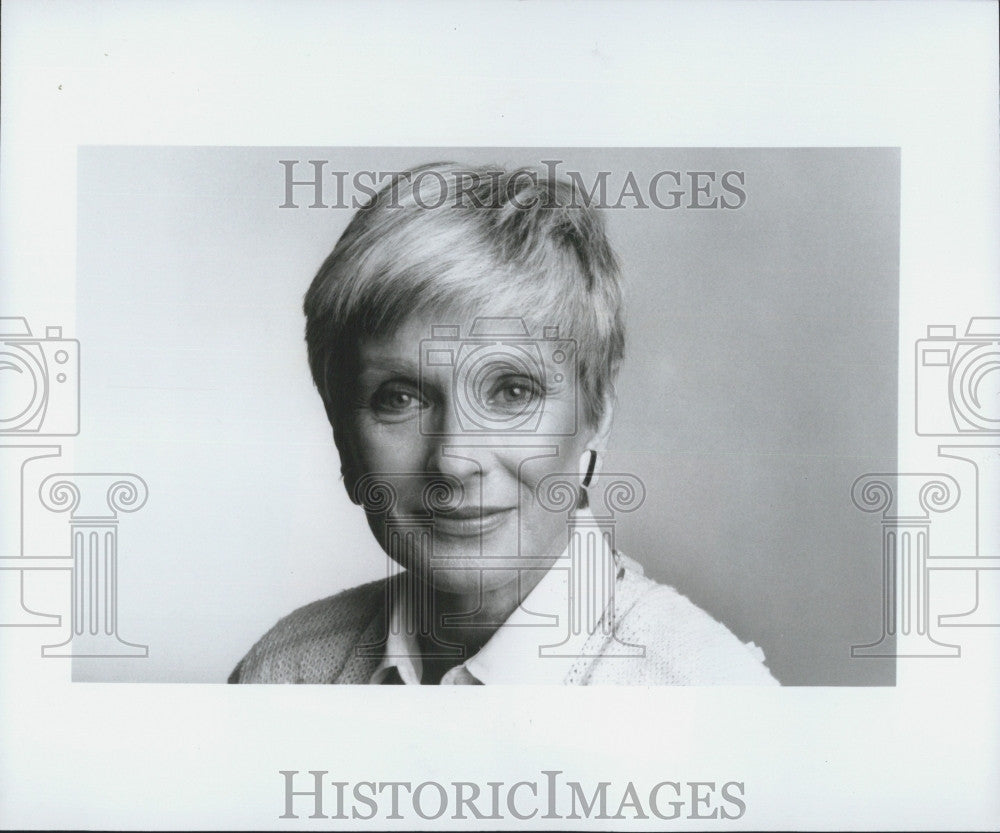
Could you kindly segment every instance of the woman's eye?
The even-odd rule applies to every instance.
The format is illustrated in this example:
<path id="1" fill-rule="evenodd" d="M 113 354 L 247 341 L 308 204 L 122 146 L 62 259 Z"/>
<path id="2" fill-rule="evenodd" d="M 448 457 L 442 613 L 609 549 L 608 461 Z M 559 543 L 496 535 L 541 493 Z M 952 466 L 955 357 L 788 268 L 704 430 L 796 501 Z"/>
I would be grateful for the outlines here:
<path id="1" fill-rule="evenodd" d="M 500 395 L 503 400 L 511 403 L 523 401 L 531 398 L 531 392 L 525 386 L 517 385 L 509 385 L 502 389 Z"/>
<path id="2" fill-rule="evenodd" d="M 489 404 L 506 409 L 514 408 L 523 409 L 529 406 L 540 393 L 537 386 L 528 381 L 510 380 L 501 383 L 494 387 L 488 399 Z"/>
<path id="3" fill-rule="evenodd" d="M 372 398 L 372 406 L 377 412 L 390 415 L 400 415 L 414 411 L 420 407 L 420 400 L 417 392 L 409 389 L 392 387 L 378 390 Z"/>

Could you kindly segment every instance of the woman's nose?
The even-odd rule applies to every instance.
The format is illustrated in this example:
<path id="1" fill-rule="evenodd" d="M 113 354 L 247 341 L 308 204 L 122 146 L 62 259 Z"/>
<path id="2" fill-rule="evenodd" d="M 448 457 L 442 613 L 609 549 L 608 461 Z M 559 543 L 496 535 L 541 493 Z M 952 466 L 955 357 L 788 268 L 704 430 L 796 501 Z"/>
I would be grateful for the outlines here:
<path id="1" fill-rule="evenodd" d="M 486 474 L 491 466 L 494 452 L 489 439 L 480 432 L 470 429 L 469 421 L 462 418 L 459 413 L 460 404 L 453 399 L 448 399 L 436 413 L 436 434 L 426 438 L 432 442 L 428 450 L 427 470 L 454 476 L 461 479 Z"/>
<path id="2" fill-rule="evenodd" d="M 489 449 L 461 445 L 461 439 L 454 437 L 439 437 L 428 453 L 427 469 L 432 472 L 450 475 L 463 480 L 483 474 L 488 464 L 484 457 L 489 454 Z"/>

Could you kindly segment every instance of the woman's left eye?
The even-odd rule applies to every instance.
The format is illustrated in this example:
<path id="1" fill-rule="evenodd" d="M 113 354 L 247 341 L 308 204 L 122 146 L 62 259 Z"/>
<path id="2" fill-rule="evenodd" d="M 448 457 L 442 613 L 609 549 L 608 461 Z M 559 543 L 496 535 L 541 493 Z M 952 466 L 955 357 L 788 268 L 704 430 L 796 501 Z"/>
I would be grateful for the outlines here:
<path id="1" fill-rule="evenodd" d="M 540 394 L 539 388 L 528 380 L 506 380 L 496 385 L 490 393 L 488 400 L 489 404 L 503 408 L 524 408 L 535 400 Z"/>

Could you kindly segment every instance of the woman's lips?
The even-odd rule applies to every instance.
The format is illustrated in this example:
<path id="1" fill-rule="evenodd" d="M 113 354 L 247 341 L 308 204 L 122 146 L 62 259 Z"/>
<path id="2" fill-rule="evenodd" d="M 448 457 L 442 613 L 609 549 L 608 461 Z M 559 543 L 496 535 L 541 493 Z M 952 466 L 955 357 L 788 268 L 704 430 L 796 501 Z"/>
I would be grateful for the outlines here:
<path id="1" fill-rule="evenodd" d="M 504 508 L 498 507 L 472 507 L 462 508 L 450 512 L 434 514 L 434 526 L 435 532 L 455 537 L 465 537 L 478 536 L 492 531 L 503 525 L 514 511 L 513 507 Z"/>

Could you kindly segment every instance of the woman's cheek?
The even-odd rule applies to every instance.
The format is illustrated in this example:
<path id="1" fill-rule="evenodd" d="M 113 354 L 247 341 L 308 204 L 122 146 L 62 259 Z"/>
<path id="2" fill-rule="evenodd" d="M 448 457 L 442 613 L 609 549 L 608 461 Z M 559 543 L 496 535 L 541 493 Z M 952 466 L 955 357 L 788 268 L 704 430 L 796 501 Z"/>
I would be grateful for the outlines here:
<path id="1" fill-rule="evenodd" d="M 406 471 L 420 472 L 424 470 L 423 438 L 412 436 L 412 432 L 399 431 L 396 426 L 371 425 L 362 437 L 363 456 L 369 471 L 395 472 Z"/>

